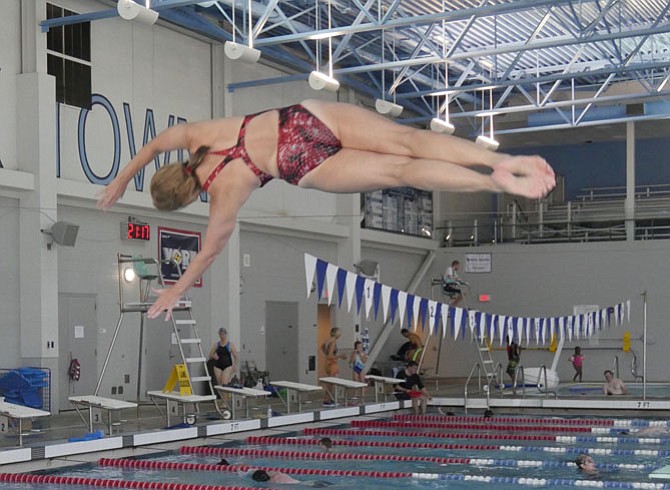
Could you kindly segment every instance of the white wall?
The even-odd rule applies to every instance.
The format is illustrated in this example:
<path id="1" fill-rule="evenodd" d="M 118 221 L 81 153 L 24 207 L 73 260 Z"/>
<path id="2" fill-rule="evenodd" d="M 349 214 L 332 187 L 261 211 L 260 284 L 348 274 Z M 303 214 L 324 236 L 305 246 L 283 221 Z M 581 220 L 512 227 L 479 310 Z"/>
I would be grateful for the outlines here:
<path id="1" fill-rule="evenodd" d="M 19 250 L 18 246 L 19 226 L 19 209 L 17 200 L 0 197 L 0 227 L 3 231 L 0 235 L 0 250 L 2 250 L 2 259 L 0 259 L 0 314 L 0 324 L 3 334 L 0 344 L 0 369 L 5 369 L 17 367 L 20 361 L 19 335 L 17 334 L 20 326 L 19 281 Z"/>
<path id="2" fill-rule="evenodd" d="M 462 275 L 471 284 L 474 293 L 485 292 L 491 294 L 492 302 L 483 304 L 473 302 L 472 307 L 485 312 L 524 317 L 572 316 L 574 305 L 588 305 L 611 306 L 630 299 L 632 307 L 631 322 L 621 327 L 612 327 L 600 335 L 599 347 L 612 346 L 620 348 L 624 331 L 630 331 L 633 339 L 639 338 L 642 333 L 642 291 L 648 291 L 648 332 L 654 343 L 648 346 L 648 381 L 667 381 L 667 371 L 664 360 L 670 341 L 667 325 L 670 314 L 670 303 L 668 299 L 670 268 L 667 258 L 670 251 L 670 241 L 660 240 L 644 242 L 615 242 L 580 244 L 526 245 L 506 245 L 461 249 L 442 249 L 446 259 L 462 259 L 463 254 L 469 252 L 491 252 L 493 268 L 492 274 Z M 619 351 L 589 350 L 590 342 L 583 340 L 567 342 L 559 366 L 559 374 L 562 380 L 570 381 L 574 373 L 568 359 L 576 344 L 585 349 L 584 380 L 602 380 L 602 370 L 612 367 L 614 356 L 619 355 L 621 372 L 624 380 L 633 380 L 630 371 L 631 354 Z M 467 341 L 448 339 L 443 343 L 443 374 L 450 376 L 466 376 L 478 357 L 475 345 Z M 522 363 L 525 367 L 551 364 L 553 354 L 545 351 L 529 351 L 522 354 Z M 641 356 L 642 342 L 634 340 L 631 347 Z M 506 354 L 502 350 L 494 354 L 506 366 Z"/>
<path id="3" fill-rule="evenodd" d="M 3 6 L 3 14 L 0 18 L 0 45 L 4 47 L 0 51 L 0 109 L 0 156 L 0 160 L 5 168 L 16 169 L 16 129 L 15 120 L 17 107 L 16 88 L 16 75 L 20 70 L 20 24 L 17 20 L 20 4 L 17 0 L 13 2 L 6 2 Z"/>

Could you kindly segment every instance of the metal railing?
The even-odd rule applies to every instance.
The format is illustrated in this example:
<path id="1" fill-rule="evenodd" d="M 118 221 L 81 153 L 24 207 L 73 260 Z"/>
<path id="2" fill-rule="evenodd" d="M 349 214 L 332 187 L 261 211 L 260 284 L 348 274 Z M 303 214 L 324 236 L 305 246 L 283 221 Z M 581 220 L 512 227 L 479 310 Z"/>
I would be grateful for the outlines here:
<path id="1" fill-rule="evenodd" d="M 547 398 L 551 394 L 556 398 L 558 398 L 556 391 L 548 389 L 547 370 L 546 365 L 540 365 L 540 373 L 538 377 L 538 381 L 537 386 L 539 392 L 545 394 Z M 540 382 L 543 378 L 544 382 L 542 385 Z"/>

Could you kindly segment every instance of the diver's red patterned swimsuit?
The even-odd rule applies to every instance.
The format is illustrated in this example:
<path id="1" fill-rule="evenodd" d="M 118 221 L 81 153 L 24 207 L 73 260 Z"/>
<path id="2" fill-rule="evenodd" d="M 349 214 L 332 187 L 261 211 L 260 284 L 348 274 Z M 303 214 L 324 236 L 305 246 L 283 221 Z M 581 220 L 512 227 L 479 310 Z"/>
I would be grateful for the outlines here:
<path id="1" fill-rule="evenodd" d="M 280 178 L 292 184 L 297 185 L 301 178 L 328 158 L 338 152 L 342 147 L 341 143 L 328 127 L 314 115 L 301 105 L 297 104 L 279 109 L 277 166 Z M 240 128 L 237 144 L 231 148 L 210 152 L 224 157 L 222 161 L 215 167 L 203 184 L 203 188 L 206 192 L 213 181 L 228 163 L 237 158 L 241 158 L 245 163 L 259 178 L 262 186 L 272 179 L 272 176 L 262 171 L 251 161 L 245 146 L 245 136 L 247 123 L 261 113 L 245 116 Z"/>

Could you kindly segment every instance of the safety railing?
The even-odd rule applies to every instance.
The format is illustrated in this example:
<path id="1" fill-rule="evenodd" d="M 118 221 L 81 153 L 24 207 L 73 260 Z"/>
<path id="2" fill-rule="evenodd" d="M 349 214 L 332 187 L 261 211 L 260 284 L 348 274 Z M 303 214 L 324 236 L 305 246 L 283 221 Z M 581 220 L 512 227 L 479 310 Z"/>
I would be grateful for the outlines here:
<path id="1" fill-rule="evenodd" d="M 552 394 L 554 398 L 558 398 L 557 392 L 553 390 L 548 390 L 548 384 L 547 369 L 544 364 L 540 366 L 540 370 L 537 387 L 539 392 L 545 394 L 547 398 Z M 540 383 L 540 379 L 544 381 L 544 383 Z"/>

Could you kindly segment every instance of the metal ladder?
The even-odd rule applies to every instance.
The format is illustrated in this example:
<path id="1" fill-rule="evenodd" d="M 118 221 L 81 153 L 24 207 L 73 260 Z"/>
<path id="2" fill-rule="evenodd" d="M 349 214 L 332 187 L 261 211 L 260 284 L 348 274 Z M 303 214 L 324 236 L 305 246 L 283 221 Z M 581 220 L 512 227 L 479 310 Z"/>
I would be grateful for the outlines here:
<path id="1" fill-rule="evenodd" d="M 491 351 L 488 344 L 486 335 L 484 336 L 481 342 L 476 342 L 480 361 L 483 370 L 486 376 L 487 384 L 491 384 L 492 381 L 495 381 L 496 385 L 502 384 L 504 380 L 498 378 L 495 362 L 491 355 Z"/>
<path id="2" fill-rule="evenodd" d="M 161 288 L 165 287 L 160 263 L 157 259 L 134 256 L 117 253 L 117 259 L 119 286 L 119 298 L 120 316 L 115 330 L 96 386 L 95 395 L 97 396 L 122 323 L 126 313 L 140 313 L 140 328 L 137 396 L 140 401 L 140 392 L 142 365 L 141 366 L 144 323 L 145 314 L 153 304 L 149 297 L 152 281 L 156 281 Z M 183 297 L 177 304 L 173 310 L 171 317 L 172 326 L 182 362 L 186 366 L 192 390 L 196 383 L 204 383 L 210 394 L 217 397 L 207 371 L 207 358 L 202 349 L 202 343 L 192 311 L 192 303 L 188 297 Z M 139 302 L 126 301 L 126 288 L 123 283 L 125 269 L 130 267 L 133 269 L 139 280 Z M 201 366 L 204 375 L 196 374 L 197 366 Z M 186 327 L 190 331 L 182 335 L 180 330 Z M 216 410 L 220 412 L 219 405 L 215 403 Z M 150 271 L 147 266 L 152 266 Z"/>

